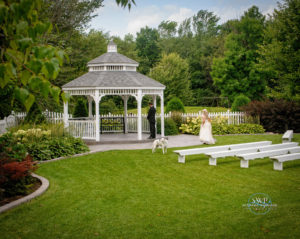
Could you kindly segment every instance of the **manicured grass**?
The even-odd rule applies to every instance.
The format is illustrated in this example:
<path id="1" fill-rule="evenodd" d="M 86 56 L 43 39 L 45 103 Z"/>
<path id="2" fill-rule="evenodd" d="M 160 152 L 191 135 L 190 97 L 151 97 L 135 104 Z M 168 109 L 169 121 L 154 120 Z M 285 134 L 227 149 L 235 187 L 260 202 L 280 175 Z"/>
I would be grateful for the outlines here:
<path id="1" fill-rule="evenodd" d="M 221 107 L 208 107 L 202 106 L 204 107 L 200 106 L 187 106 L 185 107 L 186 113 L 197 113 L 202 110 L 205 109 L 207 109 L 208 112 L 227 112 L 228 110 L 227 108 Z"/>
<path id="2" fill-rule="evenodd" d="M 153 154 L 148 150 L 120 151 L 110 151 L 48 163 L 40 165 L 37 173 L 50 180 L 50 187 L 46 193 L 38 198 L 0 215 L 0 238 L 7 238 L 116 238 L 276 238 L 299 238 L 300 231 L 300 161 L 288 162 L 284 164 L 284 172 L 274 171 L 272 162 L 268 159 L 257 160 L 250 163 L 250 168 L 241 170 L 239 161 L 235 158 L 226 158 L 218 161 L 218 166 L 208 166 L 208 157 L 203 155 L 187 157 L 186 164 L 177 164 L 177 156 L 169 149 L 167 155 L 162 155 L 160 150 Z M 255 215 L 243 206 L 253 193 L 265 193 L 269 195 L 277 206 L 266 215 Z M 281 143 L 281 135 L 258 135 L 256 136 L 227 136 L 217 137 L 217 145 L 265 140 L 271 140 L 275 143 Z M 300 135 L 295 135 L 295 141 L 300 142 Z"/>
<path id="3" fill-rule="evenodd" d="M 198 113 L 200 111 L 207 108 L 208 112 L 227 112 L 228 109 L 223 107 L 217 107 L 193 106 L 185 106 L 185 109 L 186 113 Z M 143 108 L 142 109 L 142 114 L 147 114 L 149 107 L 145 107 Z M 129 113 L 137 114 L 137 109 L 132 109 L 128 110 L 128 114 Z M 160 107 L 157 107 L 157 113 L 160 113 Z M 167 108 L 165 107 L 164 107 L 165 109 Z"/>

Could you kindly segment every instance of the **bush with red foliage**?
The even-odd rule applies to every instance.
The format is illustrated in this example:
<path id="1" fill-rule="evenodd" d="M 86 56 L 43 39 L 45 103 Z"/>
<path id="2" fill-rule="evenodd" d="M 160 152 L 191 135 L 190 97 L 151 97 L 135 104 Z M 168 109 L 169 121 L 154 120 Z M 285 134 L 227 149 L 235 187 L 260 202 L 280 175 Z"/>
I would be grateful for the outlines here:
<path id="1" fill-rule="evenodd" d="M 277 100 L 271 101 L 270 99 L 265 101 L 253 101 L 248 104 L 241 109 L 249 115 L 255 117 L 259 117 L 260 123 L 268 132 L 283 133 L 287 130 L 293 130 L 298 133 L 300 132 L 300 105 L 294 102 L 283 100 Z"/>
<path id="2" fill-rule="evenodd" d="M 32 183 L 34 181 L 30 175 L 36 168 L 35 164 L 31 156 L 26 153 L 25 145 L 15 143 L 11 135 L 7 134 L 0 137 L 0 200 L 4 199 L 2 198 L 18 195 L 23 195 L 27 193 L 27 185 Z"/>

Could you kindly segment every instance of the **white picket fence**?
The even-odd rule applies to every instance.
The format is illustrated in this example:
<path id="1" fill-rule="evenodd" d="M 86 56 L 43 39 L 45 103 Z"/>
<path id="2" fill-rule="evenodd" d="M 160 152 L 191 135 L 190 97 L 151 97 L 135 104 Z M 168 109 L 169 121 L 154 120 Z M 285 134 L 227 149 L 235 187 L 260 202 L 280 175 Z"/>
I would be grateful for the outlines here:
<path id="1" fill-rule="evenodd" d="M 82 118 L 72 118 L 72 114 L 69 114 L 69 131 L 73 136 L 77 137 L 81 137 L 85 139 L 95 139 L 95 115 L 91 118 L 86 117 Z M 209 113 L 209 117 L 213 119 L 217 117 L 221 117 L 227 120 L 229 124 L 238 124 L 245 123 L 246 118 L 244 112 L 232 112 L 229 111 L 225 112 L 217 112 Z M 16 126 L 20 121 L 24 120 L 26 113 L 22 112 L 18 113 L 11 113 L 13 114 L 0 121 L 0 134 L 6 132 L 6 129 L 10 127 Z M 137 122 L 138 116 L 135 114 L 127 114 L 127 132 L 132 133 L 137 133 Z M 46 110 L 43 114 L 44 114 L 47 120 L 52 123 L 63 123 L 63 113 L 57 112 L 51 112 Z M 143 113 L 142 118 L 142 131 L 146 133 L 146 132 L 150 132 L 150 128 L 149 123 L 147 119 L 147 115 Z M 102 133 L 112 133 L 123 132 L 123 129 L 119 127 L 115 127 L 112 123 L 111 127 L 106 126 Z M 187 118 L 192 118 L 201 117 L 201 113 L 186 113 L 182 115 L 183 122 L 186 122 Z M 109 114 L 107 115 L 101 115 L 101 119 L 116 118 L 123 118 L 125 115 L 115 115 Z M 170 118 L 172 113 L 169 113 L 164 115 L 165 119 Z M 155 118 L 160 119 L 160 114 L 157 114 Z"/>
<path id="2" fill-rule="evenodd" d="M 8 128 L 13 127 L 17 125 L 17 120 L 15 116 L 11 115 L 7 117 L 6 117 L 2 120 L 0 120 L 0 134 L 2 134 L 6 132 Z"/>
<path id="3" fill-rule="evenodd" d="M 80 137 L 84 139 L 95 139 L 96 137 L 96 131 L 95 129 L 96 125 L 94 120 L 70 120 L 69 123 L 69 128 L 68 128 L 71 135 L 72 135 L 75 137 Z"/>

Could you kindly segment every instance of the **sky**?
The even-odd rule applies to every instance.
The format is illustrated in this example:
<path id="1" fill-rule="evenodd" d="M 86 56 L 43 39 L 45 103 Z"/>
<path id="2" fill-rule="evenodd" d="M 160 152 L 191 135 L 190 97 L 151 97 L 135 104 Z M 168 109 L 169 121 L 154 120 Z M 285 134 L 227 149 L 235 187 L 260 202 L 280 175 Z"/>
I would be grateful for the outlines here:
<path id="1" fill-rule="evenodd" d="M 130 33 L 136 36 L 136 32 L 139 32 L 141 28 L 147 26 L 153 28 L 157 28 L 162 21 L 175 21 L 179 23 L 188 18 L 196 14 L 200 10 L 207 10 L 212 12 L 220 18 L 220 24 L 225 22 L 230 19 L 236 19 L 243 15 L 245 11 L 254 5 L 258 6 L 263 15 L 272 14 L 274 8 L 277 8 L 277 2 L 282 2 L 282 0 L 202 0 L 135 0 L 136 4 L 132 6 L 131 10 L 125 9 L 117 5 L 115 0 L 104 0 L 103 5 L 105 6 L 96 10 L 97 17 L 93 18 L 87 31 L 91 29 L 101 30 L 108 33 L 112 36 L 119 36 L 123 38 L 126 34 Z"/>

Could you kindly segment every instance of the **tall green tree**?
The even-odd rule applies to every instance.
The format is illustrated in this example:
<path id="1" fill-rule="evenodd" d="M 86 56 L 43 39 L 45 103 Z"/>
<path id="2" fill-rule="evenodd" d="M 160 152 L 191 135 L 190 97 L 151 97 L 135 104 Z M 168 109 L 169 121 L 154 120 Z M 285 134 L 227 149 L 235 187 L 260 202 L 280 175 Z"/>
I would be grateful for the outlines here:
<path id="1" fill-rule="evenodd" d="M 138 51 L 137 53 L 136 44 L 133 34 L 126 34 L 122 40 L 120 37 L 113 37 L 113 41 L 117 44 L 118 50 L 118 52 L 138 62 L 139 62 Z"/>
<path id="2" fill-rule="evenodd" d="M 300 0 L 285 0 L 282 4 L 278 4 L 278 9 L 275 10 L 269 22 L 268 22 L 264 37 L 264 41 L 259 50 L 260 55 L 258 64 L 257 65 L 258 69 L 267 80 L 268 84 L 268 95 L 272 98 L 283 98 L 283 99 L 300 101 L 300 13 Z"/>
<path id="3" fill-rule="evenodd" d="M 60 73 L 57 78 L 53 83 L 60 87 L 70 81 L 74 79 L 87 72 L 87 62 L 106 52 L 106 48 L 107 42 L 109 38 L 109 35 L 100 31 L 91 30 L 89 33 L 85 33 L 77 31 L 73 31 L 72 40 L 69 41 L 68 46 L 65 50 L 69 57 L 69 61 L 66 61 L 62 67 Z"/>
<path id="4" fill-rule="evenodd" d="M 159 24 L 158 28 L 159 36 L 159 45 L 162 50 L 165 54 L 168 54 L 172 52 L 176 52 L 177 45 L 176 47 L 177 39 L 177 22 L 173 21 L 163 21 Z"/>
<path id="5" fill-rule="evenodd" d="M 163 21 L 159 24 L 158 29 L 159 33 L 161 38 L 171 38 L 176 36 L 177 30 L 177 22 L 173 21 Z"/>
<path id="6" fill-rule="evenodd" d="M 56 1 L 50 0 L 42 0 L 43 4 L 43 7 L 40 12 L 42 19 L 49 20 L 53 24 L 55 36 L 61 34 L 68 37 L 71 37 L 72 32 L 78 30 L 82 30 L 87 27 L 92 18 L 96 16 L 94 13 L 96 9 L 102 7 L 103 0 L 54 0 Z"/>
<path id="7" fill-rule="evenodd" d="M 220 89 L 222 96 L 228 97 L 231 103 L 237 95 L 243 94 L 252 99 L 259 99 L 264 95 L 266 82 L 261 76 L 255 66 L 258 60 L 258 53 L 257 51 L 259 46 L 263 40 L 263 33 L 265 25 L 265 17 L 261 14 L 256 6 L 252 6 L 248 11 L 246 11 L 239 21 L 234 24 L 234 30 L 226 37 L 224 57 L 216 58 L 214 59 L 211 73 L 215 85 Z"/>
<path id="8" fill-rule="evenodd" d="M 218 41 L 218 34 L 219 28 L 218 24 L 219 18 L 211 12 L 205 10 L 201 10 L 191 18 L 194 32 L 194 37 L 192 42 L 193 50 L 190 54 L 188 58 L 190 69 L 191 83 L 191 87 L 193 91 L 194 99 L 194 104 L 198 104 L 203 97 L 208 97 L 216 95 L 216 89 L 213 85 L 213 81 L 210 74 L 213 57 L 215 57 L 219 46 Z"/>
<path id="9" fill-rule="evenodd" d="M 136 48 L 138 52 L 138 56 L 139 56 L 141 60 L 140 59 L 139 71 L 144 74 L 147 74 L 154 65 L 160 60 L 161 56 L 161 50 L 158 43 L 159 38 L 159 34 L 157 30 L 155 29 L 150 28 L 146 26 L 146 27 L 141 29 L 137 34 L 136 41 Z"/>
<path id="10" fill-rule="evenodd" d="M 152 78 L 158 81 L 167 86 L 165 90 L 165 98 L 167 102 L 174 97 L 177 97 L 181 99 L 185 105 L 189 105 L 190 101 L 191 94 L 190 87 L 189 75 L 188 64 L 186 60 L 182 59 L 179 55 L 175 53 L 171 53 L 171 54 L 163 56 L 161 60 L 151 71 L 149 75 Z"/>

